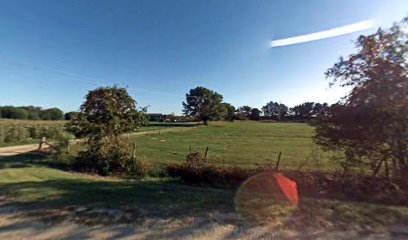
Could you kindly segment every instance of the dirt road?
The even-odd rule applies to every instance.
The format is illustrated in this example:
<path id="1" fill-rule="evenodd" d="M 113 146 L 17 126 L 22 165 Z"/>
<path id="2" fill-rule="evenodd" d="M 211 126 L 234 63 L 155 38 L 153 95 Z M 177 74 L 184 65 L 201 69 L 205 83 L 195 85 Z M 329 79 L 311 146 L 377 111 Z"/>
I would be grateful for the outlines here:
<path id="1" fill-rule="evenodd" d="M 255 226 L 245 223 L 239 223 L 239 217 L 232 213 L 218 213 L 205 217 L 190 216 L 182 217 L 175 216 L 166 218 L 146 216 L 138 219 L 125 218 L 129 213 L 123 213 L 108 209 L 97 209 L 92 210 L 79 207 L 75 209 L 57 209 L 49 208 L 43 209 L 22 207 L 0 198 L 0 239 L 29 239 L 33 240 L 54 239 L 136 239 L 144 240 L 153 239 L 201 239 L 205 240 L 210 239 L 406 239 L 404 238 L 396 238 L 388 232 L 366 233 L 359 233 L 355 231 L 347 231 L 285 230 L 280 227 L 266 225 L 262 226 Z M 125 217 L 124 221 L 115 222 L 116 214 L 120 220 Z M 112 217 L 108 214 L 113 211 Z M 88 217 L 87 212 L 92 213 Z"/>
<path id="2" fill-rule="evenodd" d="M 4 147 L 0 148 L 0 158 L 2 157 L 11 156 L 15 155 L 32 151 L 38 149 L 39 144 L 31 144 L 27 145 L 15 146 L 8 147 Z"/>

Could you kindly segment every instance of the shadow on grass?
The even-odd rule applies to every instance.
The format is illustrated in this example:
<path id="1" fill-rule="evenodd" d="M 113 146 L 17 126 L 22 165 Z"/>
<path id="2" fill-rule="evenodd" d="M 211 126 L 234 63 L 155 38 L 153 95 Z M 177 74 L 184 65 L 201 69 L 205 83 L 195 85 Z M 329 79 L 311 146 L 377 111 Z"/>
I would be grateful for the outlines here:
<path id="1" fill-rule="evenodd" d="M 51 157 L 45 154 L 37 152 L 28 152 L 28 153 L 13 155 L 15 156 L 8 156 L 0 158 L 0 169 L 11 168 L 20 168 L 38 166 L 49 166 L 49 167 L 53 165 L 53 162 Z"/>
<path id="2" fill-rule="evenodd" d="M 46 207 L 77 206 L 117 208 L 128 207 L 143 208 L 153 215 L 168 214 L 166 213 L 188 214 L 192 213 L 199 214 L 214 210 L 220 211 L 233 209 L 233 191 L 228 191 L 183 185 L 174 182 L 170 180 L 142 181 L 143 180 L 126 181 L 118 179 L 107 179 L 100 177 L 96 177 L 81 175 L 60 175 L 61 172 L 42 174 L 46 176 L 40 181 L 25 181 L 19 178 L 18 173 L 15 178 L 2 183 L 0 182 L 0 191 L 3 196 L 13 197 L 18 200 L 21 199 L 22 205 L 42 205 Z M 22 174 L 27 176 L 31 174 L 30 167 L 41 167 L 61 169 L 60 165 L 50 156 L 37 153 L 25 153 L 0 159 L 0 169 L 13 169 L 24 168 Z M 42 177 L 40 173 L 36 173 L 36 176 Z"/>
<path id="3" fill-rule="evenodd" d="M 115 182 L 75 179 L 58 179 L 38 182 L 28 182 L 1 184 L 0 187 L 2 194 L 17 199 L 22 199 L 21 204 L 28 206 L 35 204 L 36 206 L 41 205 L 48 208 L 56 208 L 70 206 L 83 206 L 91 208 L 142 208 L 147 211 L 152 215 L 157 216 L 172 214 L 180 215 L 193 213 L 199 215 L 216 210 L 218 211 L 233 210 L 232 193 L 217 190 L 185 186 L 173 183 L 134 181 L 121 181 Z"/>

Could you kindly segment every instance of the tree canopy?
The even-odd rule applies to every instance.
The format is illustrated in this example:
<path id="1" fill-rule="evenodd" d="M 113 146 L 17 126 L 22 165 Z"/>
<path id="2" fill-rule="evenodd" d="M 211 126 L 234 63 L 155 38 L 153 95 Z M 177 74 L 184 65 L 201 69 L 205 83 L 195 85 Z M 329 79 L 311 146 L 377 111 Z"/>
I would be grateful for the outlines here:
<path id="1" fill-rule="evenodd" d="M 62 120 L 63 118 L 63 112 L 58 108 L 42 109 L 41 107 L 29 106 L 23 106 L 19 107 L 11 106 L 0 106 L 0 118 L 17 119 L 41 120 Z"/>
<path id="2" fill-rule="evenodd" d="M 260 121 L 260 114 L 263 112 L 261 111 L 257 108 L 252 108 L 250 112 L 249 118 L 252 120 L 258 121 L 259 119 Z"/>
<path id="3" fill-rule="evenodd" d="M 126 89 L 116 86 L 109 87 L 101 87 L 91 91 L 87 94 L 85 102 L 81 105 L 80 110 L 72 120 L 70 128 L 77 136 L 91 138 L 100 138 L 112 136 L 118 136 L 123 133 L 131 131 L 137 128 L 141 123 L 139 120 L 143 112 L 138 112 L 136 108 L 136 101 L 128 94 Z"/>
<path id="4" fill-rule="evenodd" d="M 286 116 L 288 111 L 288 107 L 285 105 L 281 103 L 271 101 L 261 108 L 264 114 L 264 116 L 278 120 L 280 120 L 285 116 Z"/>
<path id="5" fill-rule="evenodd" d="M 237 111 L 238 118 L 242 120 L 249 119 L 251 111 L 252 108 L 249 106 L 242 106 L 238 108 Z"/>
<path id="6" fill-rule="evenodd" d="M 78 157 L 79 161 L 87 169 L 94 169 L 103 175 L 108 174 L 113 171 L 126 169 L 126 164 L 128 164 L 130 159 L 130 152 L 129 145 L 126 140 L 121 137 L 121 134 L 132 131 L 142 124 L 141 120 L 145 109 L 141 111 L 137 111 L 136 106 L 136 102 L 128 93 L 126 89 L 115 85 L 111 87 L 101 87 L 91 91 L 87 94 L 85 102 L 81 105 L 79 113 L 73 118 L 67 128 L 78 137 L 83 137 L 87 138 L 88 150 L 80 152 Z"/>
<path id="7" fill-rule="evenodd" d="M 185 115 L 194 117 L 197 121 L 203 121 L 206 126 L 209 120 L 219 120 L 225 116 L 226 110 L 222 104 L 223 100 L 223 96 L 214 91 L 208 89 L 203 87 L 197 87 L 190 90 L 186 95 L 186 100 L 183 104 L 183 112 Z"/>
<path id="8" fill-rule="evenodd" d="M 341 86 L 349 86 L 353 89 L 348 95 L 344 97 L 344 101 L 330 107 L 325 115 L 321 116 L 317 123 L 317 129 L 316 142 L 330 149 L 341 149 L 345 151 L 347 158 L 346 167 L 353 166 L 370 166 L 374 174 L 378 173 L 383 166 L 385 175 L 403 176 L 408 168 L 408 48 L 408 35 L 400 29 L 406 26 L 407 18 L 403 21 L 386 30 L 380 29 L 373 34 L 359 37 L 355 43 L 357 51 L 345 58 L 340 58 L 338 62 L 326 72 L 326 76 L 331 80 L 331 84 L 337 84 Z"/>
<path id="9" fill-rule="evenodd" d="M 236 111 L 235 107 L 228 103 L 223 103 L 223 105 L 226 111 L 225 120 L 232 121 L 236 119 Z"/>
<path id="10" fill-rule="evenodd" d="M 310 119 L 318 116 L 326 111 L 328 107 L 328 104 L 326 103 L 321 104 L 321 103 L 310 102 L 306 102 L 301 104 L 297 105 L 290 109 L 296 119 Z"/>

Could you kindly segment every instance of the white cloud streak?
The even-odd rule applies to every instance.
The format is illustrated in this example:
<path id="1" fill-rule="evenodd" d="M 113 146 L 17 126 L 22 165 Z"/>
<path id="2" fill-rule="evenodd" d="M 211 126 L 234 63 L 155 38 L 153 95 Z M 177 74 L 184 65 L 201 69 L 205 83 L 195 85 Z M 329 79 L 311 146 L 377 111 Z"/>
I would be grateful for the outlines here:
<path id="1" fill-rule="evenodd" d="M 67 77 L 74 81 L 88 84 L 97 86 L 101 86 L 112 85 L 111 81 L 104 79 L 100 79 L 87 76 L 67 71 L 52 67 L 24 62 L 12 62 L 0 59 L 0 64 L 6 64 L 15 66 L 21 68 L 20 71 L 21 72 L 27 71 L 27 67 L 41 71 L 45 71 L 46 73 L 61 77 Z M 128 89 L 149 94 L 160 95 L 179 98 L 183 98 L 185 96 L 169 92 L 165 92 L 157 91 L 149 89 L 141 88 L 137 88 L 130 86 L 131 84 L 122 83 L 124 86 L 128 87 Z M 42 84 L 41 89 L 47 90 Z"/>
<path id="2" fill-rule="evenodd" d="M 356 32 L 366 30 L 374 27 L 374 20 L 370 19 L 372 20 L 367 20 L 347 25 L 336 28 L 304 35 L 288 38 L 271 41 L 271 47 L 278 47 L 302 43 L 319 40 L 329 38 L 335 37 Z"/>

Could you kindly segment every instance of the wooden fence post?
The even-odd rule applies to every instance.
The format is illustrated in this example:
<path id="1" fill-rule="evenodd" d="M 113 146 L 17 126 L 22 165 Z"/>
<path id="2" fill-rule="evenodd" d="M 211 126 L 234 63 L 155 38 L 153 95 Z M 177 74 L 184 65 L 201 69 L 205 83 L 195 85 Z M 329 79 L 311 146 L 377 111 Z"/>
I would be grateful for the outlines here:
<path id="1" fill-rule="evenodd" d="M 283 152 L 279 152 L 278 158 L 275 170 L 278 171 L 278 168 L 279 166 L 282 153 Z"/>
<path id="2" fill-rule="evenodd" d="M 39 144 L 38 150 L 41 150 L 43 145 L 43 143 L 47 142 L 46 141 L 46 137 L 44 136 L 42 136 Z"/>
<path id="3" fill-rule="evenodd" d="M 132 159 L 134 160 L 136 156 L 136 142 L 134 142 L 133 147 L 132 155 Z"/>

